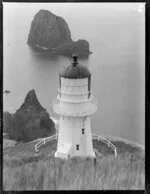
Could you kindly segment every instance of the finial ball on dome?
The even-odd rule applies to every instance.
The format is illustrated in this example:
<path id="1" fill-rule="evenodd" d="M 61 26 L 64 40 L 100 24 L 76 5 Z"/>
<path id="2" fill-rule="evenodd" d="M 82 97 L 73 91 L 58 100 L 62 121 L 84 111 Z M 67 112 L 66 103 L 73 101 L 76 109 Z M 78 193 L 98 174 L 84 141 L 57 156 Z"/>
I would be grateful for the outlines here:
<path id="1" fill-rule="evenodd" d="M 87 67 L 83 65 L 79 64 L 78 60 L 78 56 L 77 54 L 73 54 L 72 57 L 72 64 L 68 66 L 65 68 L 64 69 L 60 74 L 60 76 L 65 78 L 72 79 L 79 79 L 88 78 L 92 75 L 91 74 Z"/>
<path id="2" fill-rule="evenodd" d="M 78 55 L 77 54 L 73 54 L 72 57 L 72 61 L 73 59 L 72 65 L 75 66 L 78 64 Z"/>

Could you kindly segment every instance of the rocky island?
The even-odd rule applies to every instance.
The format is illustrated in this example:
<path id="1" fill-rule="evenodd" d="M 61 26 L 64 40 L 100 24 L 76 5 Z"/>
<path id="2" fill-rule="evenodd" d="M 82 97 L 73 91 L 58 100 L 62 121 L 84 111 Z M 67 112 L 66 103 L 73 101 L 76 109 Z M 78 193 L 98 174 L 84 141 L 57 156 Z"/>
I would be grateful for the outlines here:
<path id="1" fill-rule="evenodd" d="M 29 91 L 25 98 L 24 102 L 18 110 L 13 114 L 12 114 L 8 112 L 4 112 L 3 119 L 3 133 L 7 133 L 7 139 L 13 140 L 21 142 L 26 142 L 34 140 L 38 138 L 49 136 L 54 134 L 55 132 L 55 125 L 46 109 L 42 107 L 38 100 L 34 89 L 30 91 Z"/>
<path id="2" fill-rule="evenodd" d="M 71 37 L 71 33 L 67 23 L 66 22 L 62 17 L 57 16 L 51 12 L 47 10 L 40 10 L 34 17 L 31 26 L 29 34 L 27 43 L 32 47 L 41 49 L 46 50 L 53 53 L 64 55 L 71 55 L 74 53 L 76 53 L 81 56 L 82 55 L 88 55 L 91 53 L 89 49 L 89 45 L 88 41 L 81 39 L 77 41 L 73 41 Z"/>

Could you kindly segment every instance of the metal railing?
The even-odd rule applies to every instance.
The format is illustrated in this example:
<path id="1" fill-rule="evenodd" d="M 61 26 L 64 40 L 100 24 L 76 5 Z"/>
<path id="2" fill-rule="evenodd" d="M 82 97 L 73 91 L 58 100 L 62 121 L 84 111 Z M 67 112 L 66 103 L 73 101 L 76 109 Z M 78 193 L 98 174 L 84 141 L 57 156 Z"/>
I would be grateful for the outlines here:
<path id="1" fill-rule="evenodd" d="M 93 134 L 92 135 L 92 139 L 97 139 L 98 141 L 102 141 L 102 142 L 107 144 L 109 148 L 110 147 L 114 152 L 116 158 L 117 156 L 117 150 L 115 146 L 107 139 L 99 135 Z"/>
<path id="2" fill-rule="evenodd" d="M 79 109 L 76 113 L 74 109 L 70 111 L 66 111 L 66 109 L 64 109 L 64 106 L 62 109 L 61 104 L 60 102 L 63 100 L 56 98 L 54 99 L 52 103 L 53 110 L 58 114 L 66 116 L 71 116 L 75 117 L 78 116 L 80 117 L 94 114 L 96 112 L 98 104 L 98 101 L 93 97 L 89 98 L 91 99 L 86 99 L 83 101 L 70 101 L 66 100 L 65 102 L 73 104 L 73 103 L 82 104 L 82 102 L 86 102 L 84 103 L 88 102 L 89 103 L 88 105 L 88 109 L 86 105 L 85 107 L 85 110 L 82 109 L 80 113 L 79 111 Z M 71 107 L 73 106 L 72 104 Z"/>
<path id="3" fill-rule="evenodd" d="M 70 99 L 72 100 L 68 99 L 64 99 L 59 96 L 61 95 L 57 95 L 57 97 L 52 101 L 55 102 L 60 103 L 60 101 L 61 101 L 69 103 L 79 103 L 90 102 L 95 104 L 98 105 L 98 102 L 96 98 L 92 95 L 91 94 L 90 98 L 88 98 L 80 100 L 74 100 Z"/>
<path id="4" fill-rule="evenodd" d="M 91 91 L 91 90 L 83 93 L 77 92 L 66 92 L 61 90 L 61 88 L 58 88 L 57 91 L 62 94 L 71 95 L 71 96 L 74 95 L 78 95 L 76 96 L 81 95 L 86 95 L 92 92 Z"/>
<path id="5" fill-rule="evenodd" d="M 108 147 L 110 147 L 114 152 L 116 158 L 117 156 L 117 150 L 115 146 L 107 139 L 99 135 L 93 134 L 92 135 L 92 139 L 97 139 L 98 141 L 102 141 L 104 143 L 108 145 Z M 56 134 L 54 135 L 46 138 L 42 138 L 37 144 L 35 144 L 34 148 L 35 146 L 35 151 L 38 152 L 38 148 L 42 146 L 43 145 L 45 145 L 45 143 L 53 140 L 58 138 L 58 134 Z"/>
<path id="6" fill-rule="evenodd" d="M 38 148 L 42 146 L 43 145 L 47 144 L 46 143 L 55 139 L 57 139 L 58 135 L 56 133 L 55 135 L 44 138 L 43 138 L 36 144 L 35 144 L 34 148 L 35 146 L 35 151 L 38 152 Z"/>

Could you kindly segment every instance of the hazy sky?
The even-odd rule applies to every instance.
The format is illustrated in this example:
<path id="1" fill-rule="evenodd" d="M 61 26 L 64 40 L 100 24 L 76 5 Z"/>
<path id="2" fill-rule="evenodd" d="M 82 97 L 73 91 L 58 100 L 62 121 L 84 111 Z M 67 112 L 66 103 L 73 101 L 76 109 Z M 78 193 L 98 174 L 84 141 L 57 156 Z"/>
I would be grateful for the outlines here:
<path id="1" fill-rule="evenodd" d="M 81 13 L 89 12 L 89 14 L 97 14 L 100 12 L 98 11 L 110 13 L 114 11 L 120 10 L 121 12 L 125 10 L 125 11 L 128 10 L 128 11 L 135 10 L 139 12 L 143 12 L 144 10 L 145 3 L 3 3 L 4 7 L 4 14 L 8 14 L 13 11 L 14 15 L 16 11 L 21 13 L 22 12 L 29 12 L 34 10 L 36 12 L 40 10 L 38 9 L 48 9 L 57 14 L 57 13 L 61 14 L 61 12 L 72 12 L 78 14 L 78 12 L 83 12 Z"/>
<path id="2" fill-rule="evenodd" d="M 145 14 L 145 3 L 3 3 L 4 9 L 3 11 L 4 15 L 3 20 L 5 21 L 3 22 L 4 28 L 4 37 L 5 39 L 6 35 L 12 39 L 13 34 L 12 36 L 9 32 L 13 33 L 15 34 L 18 30 L 18 28 L 23 28 L 27 30 L 26 35 L 29 30 L 29 25 L 27 24 L 30 24 L 34 16 L 40 9 L 44 9 L 49 10 L 56 15 L 63 17 L 69 25 L 70 29 L 73 29 L 74 24 L 70 21 L 74 21 L 77 24 L 79 20 L 83 20 L 85 24 L 86 23 L 90 22 L 91 27 L 91 31 L 94 25 L 98 25 L 99 22 L 101 22 L 105 23 L 106 18 L 110 18 L 107 20 L 109 21 L 114 25 L 115 20 L 119 18 L 123 21 L 123 18 L 126 18 L 127 21 L 132 20 L 134 24 L 136 19 L 137 20 L 144 17 L 139 17 L 135 19 L 134 15 L 141 15 Z M 79 30 L 83 31 L 82 26 L 78 25 L 80 29 Z M 10 23 L 13 24 L 10 30 Z M 92 22 L 91 18 L 95 19 Z M 21 25 L 20 21 L 21 19 L 22 23 Z M 83 32 L 78 33 L 83 34 Z M 17 34 L 17 36 L 22 34 Z M 73 34 L 73 30 L 72 31 L 72 36 Z M 99 21 L 100 17 L 101 21 Z M 85 37 L 85 35 L 82 36 Z"/>

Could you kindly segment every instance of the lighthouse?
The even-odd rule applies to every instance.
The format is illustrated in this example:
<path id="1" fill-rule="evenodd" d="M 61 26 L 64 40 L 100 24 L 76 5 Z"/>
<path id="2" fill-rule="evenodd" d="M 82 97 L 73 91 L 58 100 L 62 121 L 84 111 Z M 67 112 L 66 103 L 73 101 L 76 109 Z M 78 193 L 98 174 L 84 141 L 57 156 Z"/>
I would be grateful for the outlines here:
<path id="1" fill-rule="evenodd" d="M 91 74 L 87 67 L 83 65 L 79 64 L 77 55 L 73 55 L 71 64 L 64 69 L 59 75 L 59 84 L 58 95 L 53 102 L 53 108 L 56 113 L 59 114 L 59 127 L 58 134 L 57 149 L 55 153 L 55 157 L 66 159 L 73 157 L 95 157 L 95 153 L 93 149 L 92 139 L 91 126 L 91 116 L 96 112 L 97 108 L 97 104 L 93 97 L 91 93 Z"/>

